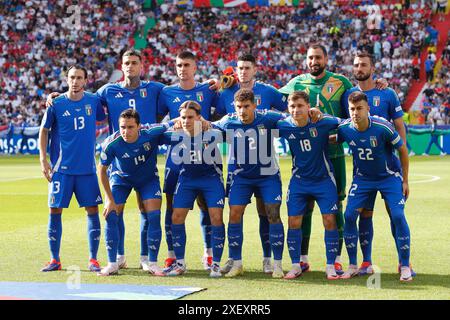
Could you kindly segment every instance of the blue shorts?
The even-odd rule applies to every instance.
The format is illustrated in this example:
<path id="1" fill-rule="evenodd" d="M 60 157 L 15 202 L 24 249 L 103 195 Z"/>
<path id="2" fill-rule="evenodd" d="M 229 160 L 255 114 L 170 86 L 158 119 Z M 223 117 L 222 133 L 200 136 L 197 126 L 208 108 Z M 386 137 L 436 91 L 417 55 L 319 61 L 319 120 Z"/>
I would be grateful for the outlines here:
<path id="1" fill-rule="evenodd" d="M 160 185 L 159 178 L 155 178 L 150 180 L 145 183 L 138 185 L 134 185 L 125 183 L 121 184 L 116 184 L 116 182 L 112 183 L 111 189 L 115 203 L 118 204 L 122 204 L 126 203 L 126 201 L 130 193 L 133 188 L 139 193 L 142 200 L 155 199 L 161 199 L 161 190 Z"/>
<path id="2" fill-rule="evenodd" d="M 290 181 L 287 193 L 287 200 L 288 216 L 295 216 L 304 215 L 308 209 L 308 202 L 312 200 L 317 202 L 322 214 L 336 214 L 338 210 L 338 197 L 336 185 L 331 178 L 326 178 L 322 180 L 312 180 L 304 179 L 293 176 Z"/>
<path id="3" fill-rule="evenodd" d="M 359 177 L 355 177 L 350 188 L 348 195 L 347 208 L 354 210 L 365 207 L 370 199 L 375 195 L 378 190 L 380 192 L 390 208 L 395 208 L 404 209 L 405 200 L 403 195 L 402 184 L 402 180 L 400 176 L 390 176 L 385 178 L 377 180 L 370 180 Z"/>
<path id="4" fill-rule="evenodd" d="M 225 197 L 229 197 L 230 189 L 232 181 L 233 180 L 232 173 L 230 171 L 227 173 L 227 177 L 225 189 Z M 257 198 L 261 198 L 261 194 L 260 196 L 259 190 L 258 190 L 254 192 L 254 196 Z"/>
<path id="5" fill-rule="evenodd" d="M 173 208 L 188 208 L 193 209 L 195 200 L 199 194 L 202 194 L 206 202 L 208 208 L 224 208 L 225 192 L 222 176 L 212 176 L 197 178 L 192 178 L 181 175 L 178 180 L 177 186 L 175 190 L 173 202 Z"/>
<path id="6" fill-rule="evenodd" d="M 175 164 L 168 158 L 166 162 L 166 165 L 164 179 L 164 183 L 163 192 L 167 194 L 173 195 L 175 192 L 176 187 L 181 168 L 181 165 L 177 165 Z"/>
<path id="7" fill-rule="evenodd" d="M 52 177 L 52 181 L 49 185 L 49 191 L 48 204 L 50 208 L 68 208 L 73 194 L 74 192 L 80 207 L 87 207 L 96 206 L 102 203 L 102 199 L 96 174 L 84 175 L 69 175 L 55 172 Z"/>
<path id="8" fill-rule="evenodd" d="M 229 205 L 245 205 L 250 204 L 253 193 L 256 197 L 258 194 L 265 204 L 280 204 L 282 199 L 282 191 L 281 178 L 279 172 L 277 174 L 256 179 L 251 179 L 242 177 L 239 175 L 233 175 L 230 186 L 229 199 Z"/>

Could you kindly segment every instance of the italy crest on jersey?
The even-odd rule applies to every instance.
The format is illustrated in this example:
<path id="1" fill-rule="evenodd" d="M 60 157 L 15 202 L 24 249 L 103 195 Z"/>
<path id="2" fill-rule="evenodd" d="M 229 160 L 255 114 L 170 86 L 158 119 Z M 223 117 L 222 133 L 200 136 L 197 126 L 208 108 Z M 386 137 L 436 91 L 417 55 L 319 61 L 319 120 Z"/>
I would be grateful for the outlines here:
<path id="1" fill-rule="evenodd" d="M 262 99 L 261 95 L 255 95 L 255 102 L 257 106 L 261 104 L 262 100 Z"/>
<path id="2" fill-rule="evenodd" d="M 334 89 L 334 88 L 333 84 L 328 84 L 327 87 L 327 91 L 328 93 L 332 93 Z"/>
<path id="3" fill-rule="evenodd" d="M 377 147 L 378 144 L 376 136 L 370 136 L 370 145 L 373 147 Z"/>
<path id="4" fill-rule="evenodd" d="M 144 87 L 143 89 L 140 89 L 140 96 L 143 98 L 147 97 L 147 91 Z"/>
<path id="5" fill-rule="evenodd" d="M 86 104 L 88 105 L 85 105 L 85 111 L 87 116 L 90 116 L 92 113 L 92 109 L 90 104 Z"/>
<path id="6" fill-rule="evenodd" d="M 203 92 L 198 92 L 197 91 L 196 96 L 198 102 L 202 102 L 204 99 Z"/>
<path id="7" fill-rule="evenodd" d="M 310 135 L 310 136 L 314 138 L 318 136 L 318 133 L 316 128 L 311 128 L 309 129 Z"/>
<path id="8" fill-rule="evenodd" d="M 149 142 L 147 142 L 143 144 L 143 147 L 145 151 L 150 151 L 151 147 Z"/>
<path id="9" fill-rule="evenodd" d="M 374 96 L 373 99 L 373 106 L 378 107 L 380 104 L 380 96 Z"/>

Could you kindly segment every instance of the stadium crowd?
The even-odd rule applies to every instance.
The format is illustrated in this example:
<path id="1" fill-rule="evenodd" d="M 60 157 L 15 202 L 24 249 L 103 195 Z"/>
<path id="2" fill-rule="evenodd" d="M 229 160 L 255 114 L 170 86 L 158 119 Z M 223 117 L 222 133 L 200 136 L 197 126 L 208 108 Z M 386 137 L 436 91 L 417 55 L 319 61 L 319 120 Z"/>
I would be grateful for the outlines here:
<path id="1" fill-rule="evenodd" d="M 425 44 L 431 43 L 436 35 L 429 23 L 432 12 L 430 1 L 423 1 L 402 8 L 401 5 L 384 4 L 380 7 L 366 1 L 358 6 L 347 1 L 332 2 L 323 0 L 297 7 L 287 6 L 274 6 L 253 8 L 247 5 L 233 8 L 181 8 L 173 4 L 165 3 L 148 13 L 142 10 L 143 0 L 124 1 L 120 0 L 83 2 L 73 10 L 71 1 L 51 0 L 46 1 L 28 0 L 9 0 L 0 9 L 0 128 L 4 128 L 20 114 L 24 117 L 24 121 L 31 126 L 39 125 L 43 115 L 45 97 L 49 92 L 65 90 L 62 66 L 78 62 L 83 63 L 89 71 L 88 90 L 95 90 L 108 81 L 119 60 L 120 54 L 132 43 L 134 32 L 142 30 L 142 17 L 154 15 L 158 23 L 147 35 L 148 46 L 143 51 L 145 58 L 145 77 L 168 84 L 176 80 L 174 57 L 181 48 L 188 48 L 198 55 L 199 64 L 198 81 L 216 77 L 237 58 L 238 53 L 245 50 L 256 54 L 260 65 L 258 78 L 277 87 L 284 85 L 297 74 L 306 72 L 306 49 L 310 43 L 318 41 L 326 45 L 330 53 L 329 70 L 343 74 L 351 79 L 352 55 L 358 50 L 365 50 L 374 55 L 377 61 L 377 76 L 385 78 L 403 101 L 414 78 L 414 58 Z M 77 23 L 77 13 L 80 14 L 81 23 Z"/>

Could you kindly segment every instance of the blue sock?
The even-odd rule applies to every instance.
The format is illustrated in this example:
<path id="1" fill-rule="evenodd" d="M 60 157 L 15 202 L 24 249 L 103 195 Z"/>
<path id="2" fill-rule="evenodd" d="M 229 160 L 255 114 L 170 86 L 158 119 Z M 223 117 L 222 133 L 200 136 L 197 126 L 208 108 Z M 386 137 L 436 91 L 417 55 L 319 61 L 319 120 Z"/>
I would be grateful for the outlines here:
<path id="1" fill-rule="evenodd" d="M 282 260 L 283 251 L 284 245 L 284 228 L 282 223 L 278 223 L 276 224 L 270 224 L 270 240 L 271 246 L 273 253 L 274 260 Z"/>
<path id="2" fill-rule="evenodd" d="M 212 230 L 212 244 L 213 258 L 213 262 L 217 263 L 218 264 L 220 263 L 223 252 L 225 239 L 225 227 L 223 224 L 220 226 L 211 226 Z"/>
<path id="3" fill-rule="evenodd" d="M 140 240 L 141 250 L 140 252 L 141 256 L 148 256 L 148 250 L 147 237 L 148 225 L 149 225 L 147 212 L 145 213 L 141 212 L 140 229 Z"/>
<path id="4" fill-rule="evenodd" d="M 272 257 L 271 256 L 271 247 L 269 234 L 270 232 L 270 225 L 267 216 L 259 215 L 259 231 L 263 252 L 263 257 L 268 258 Z"/>
<path id="5" fill-rule="evenodd" d="M 325 230 L 325 233 L 324 237 L 326 252 L 327 264 L 330 265 L 334 265 L 338 251 L 339 243 L 339 234 L 337 229 L 333 230 Z"/>
<path id="6" fill-rule="evenodd" d="M 173 251 L 172 234 L 171 225 L 172 227 L 172 215 L 173 211 L 171 210 L 166 210 L 165 219 L 165 232 L 168 251 Z"/>
<path id="7" fill-rule="evenodd" d="M 349 258 L 350 264 L 355 265 L 357 264 L 357 255 L 358 233 L 357 223 L 356 221 L 359 215 L 358 211 L 351 209 L 347 209 L 345 213 L 344 237 L 344 238 Z"/>
<path id="8" fill-rule="evenodd" d="M 186 239 L 186 232 L 185 225 L 184 223 L 182 224 L 172 224 L 172 233 L 173 247 L 175 255 L 177 260 L 184 259 L 185 255 Z"/>
<path id="9" fill-rule="evenodd" d="M 119 234 L 118 245 L 118 250 L 117 254 L 119 255 L 123 255 L 125 254 L 124 249 L 125 236 L 125 232 L 124 217 L 123 212 L 122 212 L 118 214 L 118 230 Z"/>
<path id="10" fill-rule="evenodd" d="M 87 215 L 88 225 L 88 239 L 89 243 L 90 259 L 97 259 L 97 255 L 100 241 L 101 233 L 101 229 L 99 216 L 97 211 L 97 213 L 93 214 L 89 214 Z"/>
<path id="11" fill-rule="evenodd" d="M 393 236 L 396 247 L 396 251 L 397 249 L 399 263 L 401 263 L 400 260 L 400 252 L 397 240 L 396 232 L 394 223 L 393 222 L 391 214 L 389 213 L 390 222 L 391 232 L 392 236 Z"/>
<path id="12" fill-rule="evenodd" d="M 148 229 L 147 236 L 148 236 L 147 240 L 149 256 L 149 262 L 157 262 L 158 255 L 162 236 L 162 231 L 161 227 L 160 218 L 161 213 L 160 210 L 156 210 L 147 213 L 148 217 Z"/>
<path id="13" fill-rule="evenodd" d="M 62 219 L 61 221 L 62 215 L 60 214 L 49 214 L 48 233 L 49 245 L 50 249 L 52 258 L 59 262 L 60 260 L 59 251 L 60 253 L 60 248 L 62 233 Z"/>
<path id="14" fill-rule="evenodd" d="M 119 238 L 119 232 L 118 223 L 119 217 L 113 210 L 106 218 L 105 235 L 105 239 L 108 258 L 108 262 L 113 263 L 117 262 L 117 254 Z"/>
<path id="15" fill-rule="evenodd" d="M 396 237 L 396 241 L 399 252 L 400 262 L 401 266 L 409 266 L 410 252 L 410 232 L 409 227 L 406 220 L 403 209 L 393 209 L 392 212 L 392 220 L 395 225 Z"/>
<path id="16" fill-rule="evenodd" d="M 363 257 L 363 262 L 372 262 L 371 255 L 372 251 L 373 231 L 373 221 L 372 217 L 367 218 L 361 217 L 360 216 L 359 223 L 359 240 L 362 253 Z"/>
<path id="17" fill-rule="evenodd" d="M 300 263 L 301 244 L 302 238 L 302 232 L 301 228 L 299 229 L 288 229 L 287 238 L 287 242 L 289 254 L 291 258 L 292 263 Z"/>
<path id="18" fill-rule="evenodd" d="M 234 260 L 242 260 L 242 254 L 243 232 L 243 225 L 242 223 L 238 223 L 234 224 L 230 223 L 228 225 L 228 240 L 229 244 L 230 258 Z"/>
<path id="19" fill-rule="evenodd" d="M 211 242 L 212 234 L 212 230 L 210 217 L 208 211 L 200 210 L 200 221 L 202 232 L 203 239 L 204 243 L 204 248 L 212 248 L 212 240 Z"/>

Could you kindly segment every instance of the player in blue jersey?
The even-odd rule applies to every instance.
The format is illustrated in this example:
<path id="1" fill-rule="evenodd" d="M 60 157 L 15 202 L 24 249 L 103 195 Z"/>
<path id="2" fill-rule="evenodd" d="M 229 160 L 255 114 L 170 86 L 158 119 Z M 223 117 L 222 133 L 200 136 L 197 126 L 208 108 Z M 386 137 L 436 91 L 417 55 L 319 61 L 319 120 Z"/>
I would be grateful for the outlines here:
<path id="1" fill-rule="evenodd" d="M 176 56 L 176 69 L 179 80 L 179 83 L 164 88 L 161 92 L 158 104 L 158 113 L 161 118 L 168 114 L 171 119 L 179 117 L 179 109 L 182 103 L 189 100 L 193 100 L 197 102 L 201 105 L 201 115 L 203 119 L 209 120 L 211 117 L 212 107 L 217 106 L 217 92 L 209 88 L 209 84 L 201 84 L 195 81 L 196 63 L 195 57 L 190 51 L 184 51 Z M 164 265 L 168 267 L 175 262 L 175 254 L 173 249 L 171 231 L 171 225 L 173 209 L 173 197 L 181 167 L 173 163 L 170 156 L 170 149 L 169 147 L 165 172 L 164 187 L 167 203 L 165 218 L 165 223 L 166 239 L 168 247 L 168 257 Z M 200 196 L 197 202 L 200 208 L 200 221 L 204 243 L 204 254 L 202 260 L 203 265 L 205 269 L 209 269 L 212 262 L 211 223 L 206 205 L 204 199 Z M 218 114 L 226 111 L 221 111 L 217 110 Z"/>
<path id="2" fill-rule="evenodd" d="M 273 87 L 255 80 L 257 69 L 256 60 L 254 56 L 250 54 L 241 54 L 237 60 L 237 66 L 236 70 L 238 82 L 232 86 L 223 90 L 220 94 L 219 98 L 218 107 L 219 112 L 224 110 L 228 113 L 235 113 L 234 98 L 234 94 L 240 89 L 249 89 L 253 91 L 255 96 L 255 102 L 258 110 L 267 110 L 274 109 L 282 112 L 287 109 L 287 104 L 286 97 Z M 256 192 L 256 204 L 260 226 L 259 230 L 263 252 L 263 272 L 270 274 L 274 271 L 271 261 L 271 249 L 269 237 L 269 223 L 265 209 L 264 203 L 260 195 Z M 230 257 L 222 269 L 227 272 L 231 269 L 233 261 Z M 227 181 L 227 193 L 228 193 L 232 177 L 228 176 Z M 228 170 L 229 175 L 235 169 L 229 165 Z M 280 139 L 281 144 L 285 143 L 285 139 Z"/>
<path id="3" fill-rule="evenodd" d="M 357 248 L 358 236 L 357 219 L 364 207 L 369 197 L 375 192 L 380 191 L 388 205 L 395 228 L 395 239 L 401 262 L 401 272 L 400 281 L 412 281 L 412 276 L 409 262 L 410 254 L 410 233 L 404 212 L 404 206 L 409 194 L 408 176 L 409 164 L 408 152 L 401 138 L 389 122 L 382 118 L 369 116 L 369 108 L 367 96 L 364 92 L 355 91 L 349 97 L 349 111 L 351 119 L 345 121 L 338 128 L 338 142 L 347 142 L 352 151 L 354 167 L 354 177 L 349 193 L 345 216 L 344 238 L 350 262 L 349 268 L 340 278 L 347 279 L 359 274 L 357 263 Z M 394 152 L 394 148 L 399 151 L 400 162 Z"/>
<path id="4" fill-rule="evenodd" d="M 211 230 L 212 256 L 213 260 L 210 269 L 210 277 L 221 277 L 220 262 L 224 246 L 225 236 L 225 228 L 223 223 L 224 189 L 222 171 L 222 159 L 218 144 L 222 142 L 222 132 L 218 130 L 201 131 L 201 106 L 197 101 L 188 100 L 181 105 L 179 111 L 183 131 L 166 131 L 164 143 L 172 145 L 170 156 L 173 162 L 181 167 L 173 197 L 173 210 L 171 227 L 173 248 L 177 262 L 169 266 L 165 271 L 167 276 L 177 276 L 186 272 L 185 256 L 186 238 L 185 220 L 188 213 L 192 208 L 198 195 L 202 195 L 206 202 L 212 226 Z"/>
<path id="5" fill-rule="evenodd" d="M 95 167 L 96 120 L 101 121 L 105 119 L 104 111 L 99 98 L 93 94 L 84 92 L 84 87 L 87 82 L 87 70 L 80 66 L 76 65 L 68 68 L 67 77 L 68 89 L 66 93 L 55 99 L 53 106 L 48 107 L 42 121 L 39 137 L 40 157 L 41 169 L 49 184 L 49 201 L 50 213 L 48 229 L 48 236 L 51 255 L 51 260 L 41 271 L 52 271 L 61 270 L 61 264 L 59 255 L 62 232 L 62 224 L 61 219 L 63 208 L 68 208 L 73 192 L 75 194 L 80 206 L 86 208 L 88 223 L 88 237 L 90 254 L 89 269 L 95 272 L 100 271 L 97 255 L 100 238 L 100 222 L 98 212 L 98 204 L 102 203 Z M 50 136 L 50 164 L 48 163 L 46 153 Z"/>
<path id="6" fill-rule="evenodd" d="M 121 113 L 128 108 L 132 108 L 138 111 L 143 125 L 149 125 L 157 122 L 157 102 L 161 91 L 164 85 L 160 83 L 151 81 L 141 81 L 141 77 L 143 70 L 142 58 L 139 51 L 132 49 L 124 52 L 122 56 L 122 70 L 124 74 L 124 81 L 116 83 L 109 83 L 100 88 L 96 93 L 100 98 L 107 110 L 110 134 L 119 130 L 119 117 Z M 149 223 L 143 204 L 137 192 L 137 197 L 141 220 L 140 231 L 140 267 L 148 272 L 148 258 L 147 231 Z M 125 237 L 125 228 L 123 212 L 118 212 L 119 237 L 118 256 L 119 268 L 127 268 L 124 243 Z M 52 93 L 46 102 L 51 105 L 51 98 L 57 96 L 57 93 Z M 114 167 L 110 169 L 114 172 Z"/>
<path id="7" fill-rule="evenodd" d="M 390 88 L 378 89 L 375 81 L 373 77 L 375 70 L 375 64 L 372 55 L 364 52 L 360 52 L 355 55 L 353 66 L 353 74 L 358 82 L 357 86 L 345 92 L 343 101 L 346 118 L 348 118 L 348 97 L 352 92 L 361 91 L 367 95 L 371 116 L 377 116 L 382 117 L 392 123 L 406 145 L 406 132 L 403 119 L 403 111 L 396 92 Z M 373 273 L 371 254 L 372 250 L 373 230 L 373 209 L 377 193 L 375 191 L 369 198 L 360 216 L 359 223 L 359 237 L 361 249 L 363 256 L 363 261 L 360 267 L 360 275 L 369 274 Z M 393 237 L 395 238 L 395 228 L 391 218 L 391 229 Z M 389 208 L 387 202 L 384 203 L 387 211 L 390 217 Z"/>
<path id="8" fill-rule="evenodd" d="M 158 172 L 156 165 L 156 160 L 158 149 L 162 135 L 168 128 L 168 124 L 153 125 L 145 129 L 141 129 L 139 113 L 133 109 L 127 109 L 120 114 L 119 121 L 119 130 L 108 137 L 103 144 L 98 170 L 100 179 L 105 191 L 105 203 L 104 214 L 106 222 L 105 236 L 107 247 L 109 265 L 102 269 L 99 275 L 108 275 L 117 273 L 119 269 L 117 261 L 117 255 L 119 236 L 118 213 L 123 211 L 126 201 L 132 189 L 139 193 L 148 220 L 147 241 L 149 256 L 147 269 L 152 275 L 163 276 L 162 270 L 157 264 L 157 260 L 162 234 L 160 221 L 161 193 Z M 108 180 L 107 169 L 113 163 L 114 170 L 110 172 Z"/>
<path id="9" fill-rule="evenodd" d="M 339 279 L 334 265 L 339 245 L 339 237 L 336 220 L 338 197 L 335 178 L 332 164 L 328 156 L 328 144 L 330 131 L 336 130 L 341 120 L 331 116 L 325 115 L 322 120 L 316 123 L 311 122 L 309 116 L 310 105 L 309 95 L 303 91 L 295 91 L 288 96 L 288 109 L 291 116 L 278 122 L 277 126 L 279 130 L 280 137 L 285 137 L 288 141 L 293 159 L 293 168 L 287 195 L 287 204 L 289 220 L 289 227 L 287 235 L 287 243 L 292 262 L 292 270 L 286 274 L 285 279 L 295 279 L 302 274 L 300 259 L 302 235 L 302 218 L 307 211 L 311 201 L 317 201 L 321 211 L 325 230 L 326 266 L 326 275 L 329 280 Z"/>

